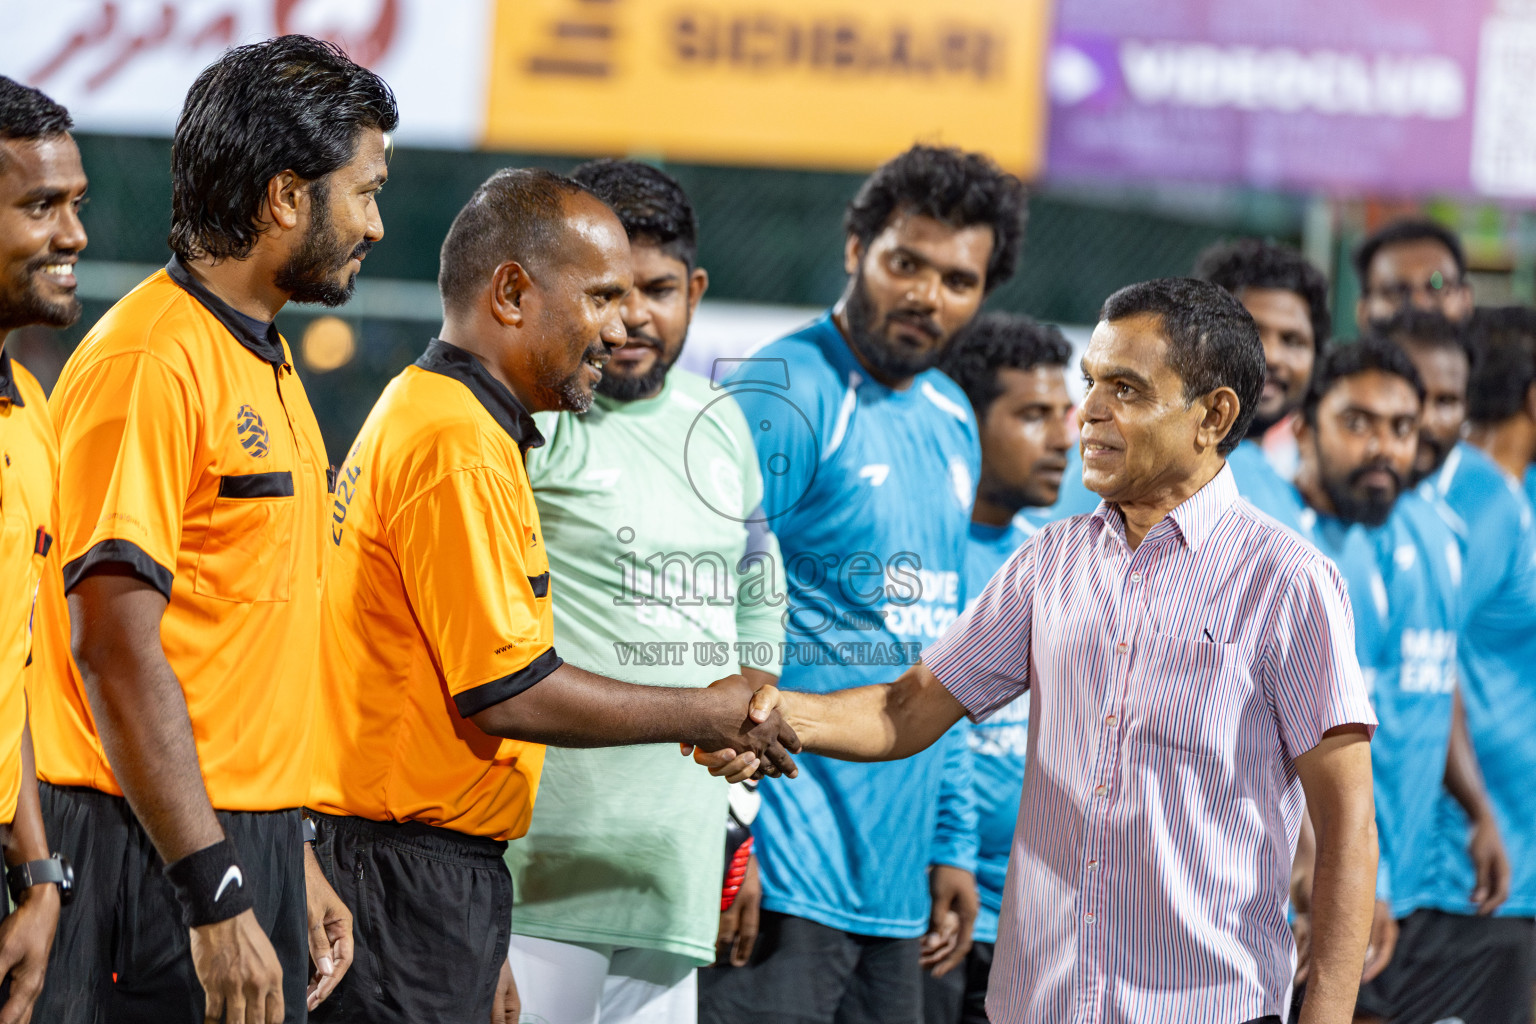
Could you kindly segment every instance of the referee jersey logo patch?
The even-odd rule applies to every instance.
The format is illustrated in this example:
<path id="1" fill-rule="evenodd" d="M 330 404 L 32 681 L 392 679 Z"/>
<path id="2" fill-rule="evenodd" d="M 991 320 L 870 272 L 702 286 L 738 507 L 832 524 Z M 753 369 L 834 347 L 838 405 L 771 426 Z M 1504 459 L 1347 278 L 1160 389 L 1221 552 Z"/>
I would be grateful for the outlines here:
<path id="1" fill-rule="evenodd" d="M 268 454 L 269 446 L 269 435 L 260 416 L 248 403 L 241 406 L 237 414 L 237 433 L 242 447 L 251 457 L 262 458 Z"/>

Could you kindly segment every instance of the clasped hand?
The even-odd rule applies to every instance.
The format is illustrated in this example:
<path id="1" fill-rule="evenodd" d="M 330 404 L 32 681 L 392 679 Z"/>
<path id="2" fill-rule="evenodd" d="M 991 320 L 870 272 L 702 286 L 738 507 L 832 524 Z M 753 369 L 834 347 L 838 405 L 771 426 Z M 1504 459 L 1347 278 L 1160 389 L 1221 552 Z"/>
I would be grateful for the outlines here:
<path id="1" fill-rule="evenodd" d="M 779 710 L 778 690 L 769 684 L 759 687 L 741 675 L 730 675 L 715 681 L 706 691 L 714 697 L 711 734 L 699 736 L 693 744 L 681 744 L 682 754 L 694 754 L 695 760 L 709 768 L 710 774 L 738 782 L 753 778 L 786 776 L 794 778 L 799 772 L 790 754 L 801 752 L 800 741 Z"/>

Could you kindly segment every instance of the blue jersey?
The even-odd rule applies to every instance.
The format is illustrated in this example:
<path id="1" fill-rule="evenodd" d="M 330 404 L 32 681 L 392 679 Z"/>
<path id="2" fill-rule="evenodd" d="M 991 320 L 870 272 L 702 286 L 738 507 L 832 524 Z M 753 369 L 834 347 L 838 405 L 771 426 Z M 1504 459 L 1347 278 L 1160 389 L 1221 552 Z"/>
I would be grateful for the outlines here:
<path id="1" fill-rule="evenodd" d="M 872 381 L 857 361 L 828 314 L 805 328 L 762 349 L 737 369 L 727 386 L 752 430 L 764 481 L 763 509 L 781 545 L 787 580 L 786 639 L 781 684 L 787 690 L 827 692 L 894 680 L 957 618 L 964 602 L 964 569 L 970 510 L 980 466 L 977 430 L 969 402 L 957 385 L 936 369 L 919 374 L 904 391 Z M 766 780 L 755 830 L 765 907 L 861 935 L 914 938 L 926 930 L 931 910 L 925 873 L 937 844 L 952 848 L 975 828 L 974 812 L 957 803 L 939 810 L 945 753 L 961 741 L 958 733 L 911 759 L 862 765 L 805 754 L 796 780 Z"/>
<path id="2" fill-rule="evenodd" d="M 1305 506 L 1295 488 L 1278 473 L 1265 455 L 1260 444 L 1252 440 L 1244 440 L 1227 457 L 1239 494 L 1262 512 L 1293 530 L 1300 530 L 1300 518 Z"/>
<path id="3" fill-rule="evenodd" d="M 1461 622 L 1459 549 L 1453 535 L 1431 505 L 1411 492 L 1401 498 L 1386 524 L 1370 530 L 1307 512 L 1302 517 L 1303 532 L 1337 563 L 1348 587 L 1356 622 L 1357 651 L 1380 723 L 1372 742 L 1372 764 L 1381 859 L 1378 896 L 1390 900 L 1394 917 L 1400 918 L 1423 906 L 1430 866 L 1423 852 L 1434 833 L 1436 805 L 1442 784 L 1456 679 L 1457 635 Z"/>
<path id="4" fill-rule="evenodd" d="M 1467 619 L 1459 642 L 1460 688 L 1468 728 L 1512 869 L 1510 896 L 1497 912 L 1506 916 L 1536 917 L 1536 789 L 1530 782 L 1536 760 L 1536 530 L 1530 505 L 1519 483 L 1473 445 L 1458 444 L 1438 474 L 1420 486 L 1424 496 L 1443 510 L 1460 543 L 1464 567 L 1463 600 Z M 1459 804 L 1443 791 L 1436 812 L 1437 837 L 1431 862 L 1437 869 L 1425 892 L 1427 905 L 1464 915 L 1477 912 L 1469 898 L 1476 876 L 1467 851 L 1469 823 Z"/>
<path id="5" fill-rule="evenodd" d="M 1083 482 L 1080 448 L 1074 447 L 1069 450 L 1057 501 L 1053 506 L 1026 509 L 1021 513 L 1027 521 L 1037 528 L 1046 524 L 1078 514 L 1090 514 L 1096 511 L 1101 501 L 1100 496 L 1086 488 Z"/>
<path id="6" fill-rule="evenodd" d="M 1028 742 L 1028 695 L 1021 696 L 999 710 L 983 722 L 961 721 L 967 732 L 978 821 L 976 871 L 980 907 L 973 931 L 975 942 L 995 942 L 1014 829 L 1019 816 Z M 1038 529 L 1022 512 L 1009 526 L 998 528 L 972 522 L 966 568 L 966 591 L 973 602 L 991 578 L 1024 541 Z"/>

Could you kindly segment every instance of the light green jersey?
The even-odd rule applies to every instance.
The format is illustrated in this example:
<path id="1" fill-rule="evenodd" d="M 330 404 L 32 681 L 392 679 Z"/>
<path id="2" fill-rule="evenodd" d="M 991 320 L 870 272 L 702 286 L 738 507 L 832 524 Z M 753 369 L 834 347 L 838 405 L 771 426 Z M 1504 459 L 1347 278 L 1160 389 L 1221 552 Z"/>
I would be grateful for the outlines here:
<path id="1" fill-rule="evenodd" d="M 542 414 L 536 418 L 548 444 L 528 454 L 528 471 L 538 504 L 553 581 L 555 648 L 572 665 L 628 681 L 652 685 L 701 687 L 746 665 L 777 673 L 780 654 L 783 572 L 773 535 L 747 525 L 761 501 L 762 485 L 749 428 L 734 400 L 696 375 L 673 368 L 657 398 L 624 403 L 598 396 L 588 414 Z M 556 940 L 659 949 L 712 963 L 718 924 L 728 787 L 669 744 L 598 749 L 548 749 L 529 833 L 510 844 L 507 859 L 514 878 L 514 932 Z"/>

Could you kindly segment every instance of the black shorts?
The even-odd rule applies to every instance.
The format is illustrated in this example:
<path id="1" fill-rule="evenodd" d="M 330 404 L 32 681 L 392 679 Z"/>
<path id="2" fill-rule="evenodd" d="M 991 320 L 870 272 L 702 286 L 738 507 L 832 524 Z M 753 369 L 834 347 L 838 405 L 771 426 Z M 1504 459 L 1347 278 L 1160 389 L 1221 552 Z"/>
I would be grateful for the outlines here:
<path id="1" fill-rule="evenodd" d="M 918 1024 L 922 1019 L 922 988 L 919 961 L 919 940 L 862 936 L 803 919 L 766 910 L 761 914 L 760 931 L 750 962 L 745 967 L 713 967 L 699 970 L 699 1024 L 739 1024 L 744 1021 L 772 1021 L 776 1024 Z"/>
<path id="2" fill-rule="evenodd" d="M 333 994 L 310 1017 L 326 1024 L 485 1024 L 490 1018 L 500 970 L 508 955 L 512 906 L 512 879 L 503 859 L 506 843 L 416 823 L 392 823 L 310 812 L 317 825 L 316 855 L 323 872 L 354 916 L 354 963 Z"/>
<path id="3" fill-rule="evenodd" d="M 89 789 L 39 784 L 42 814 L 52 848 L 68 857 L 75 869 L 75 898 L 62 909 L 48 974 L 32 1020 L 54 1024 L 202 1024 L 206 999 L 191 962 L 189 938 L 173 888 L 163 875 L 164 864 L 124 798 Z M 286 1024 L 306 1021 L 305 991 L 309 973 L 303 842 L 300 810 L 271 812 L 216 812 L 222 826 L 242 861 L 257 920 L 272 940 L 282 971 Z"/>
<path id="4" fill-rule="evenodd" d="M 1530 1024 L 1532 1017 L 1532 985 L 1536 978 L 1536 924 L 1529 918 L 1478 917 L 1422 909 L 1401 920 L 1399 936 L 1393 958 L 1381 975 L 1360 989 L 1358 1011 L 1389 1019 L 1395 1024 L 1427 1024 L 1457 1017 L 1474 1024 Z"/>
<path id="5" fill-rule="evenodd" d="M 985 1003 L 995 945 L 989 942 L 976 942 L 960 966 L 939 978 L 925 971 L 923 977 L 924 999 L 924 1024 L 989 1024 Z"/>

